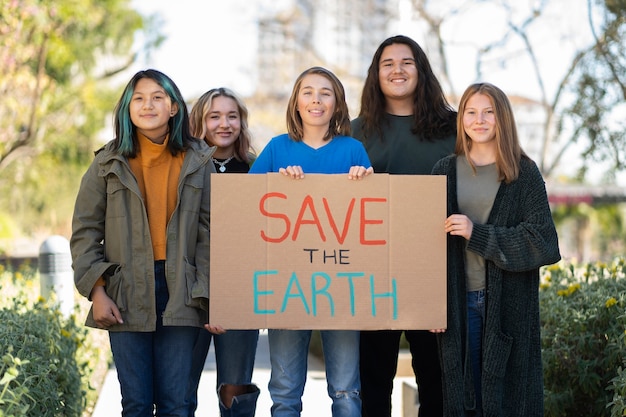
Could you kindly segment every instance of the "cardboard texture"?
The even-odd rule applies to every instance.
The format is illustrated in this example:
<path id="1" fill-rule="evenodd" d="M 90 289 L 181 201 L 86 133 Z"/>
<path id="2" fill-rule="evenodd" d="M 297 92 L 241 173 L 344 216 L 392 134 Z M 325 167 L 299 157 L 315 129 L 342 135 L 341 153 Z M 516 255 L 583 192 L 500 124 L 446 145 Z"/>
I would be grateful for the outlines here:
<path id="1" fill-rule="evenodd" d="M 443 226 L 446 215 L 446 180 L 444 176 L 426 176 L 375 174 L 359 181 L 349 181 L 346 175 L 307 174 L 304 180 L 294 180 L 279 174 L 230 174 L 212 176 L 211 213 L 211 255 L 209 322 L 230 329 L 425 329 L 446 328 L 446 237 Z"/>

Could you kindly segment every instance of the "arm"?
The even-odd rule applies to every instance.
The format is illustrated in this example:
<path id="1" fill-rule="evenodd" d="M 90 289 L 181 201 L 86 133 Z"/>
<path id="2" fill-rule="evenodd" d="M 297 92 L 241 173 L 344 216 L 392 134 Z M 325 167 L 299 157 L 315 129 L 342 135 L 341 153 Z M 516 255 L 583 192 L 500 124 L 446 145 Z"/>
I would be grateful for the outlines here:
<path id="1" fill-rule="evenodd" d="M 104 239 L 104 225 L 106 213 L 106 181 L 98 175 L 99 164 L 94 160 L 82 179 L 75 205 L 72 224 L 72 235 L 70 241 L 70 246 L 72 254 L 75 283 L 78 292 L 93 301 L 93 316 L 98 326 L 105 328 L 111 325 L 123 322 L 119 310 L 111 298 L 106 294 L 103 277 L 108 269 L 115 266 L 105 260 L 103 243 Z"/>
<path id="2" fill-rule="evenodd" d="M 548 203 L 547 195 L 543 179 L 534 163 L 530 171 L 520 176 L 515 204 L 515 208 L 509 209 L 521 220 L 516 224 L 503 226 L 491 224 L 474 224 L 468 244 L 468 249 L 493 262 L 500 268 L 510 271 L 522 271 L 529 270 L 557 262 L 560 258 L 557 235 Z"/>

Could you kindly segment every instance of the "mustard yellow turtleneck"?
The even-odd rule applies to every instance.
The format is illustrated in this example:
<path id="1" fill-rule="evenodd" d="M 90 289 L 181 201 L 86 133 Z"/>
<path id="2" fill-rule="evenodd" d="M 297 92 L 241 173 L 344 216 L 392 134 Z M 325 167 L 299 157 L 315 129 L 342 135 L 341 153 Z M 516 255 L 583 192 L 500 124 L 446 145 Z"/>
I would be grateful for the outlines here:
<path id="1" fill-rule="evenodd" d="M 178 182 L 184 159 L 184 153 L 180 152 L 176 156 L 172 155 L 167 147 L 169 139 L 169 134 L 163 144 L 156 144 L 143 135 L 138 133 L 139 150 L 136 157 L 129 160 L 130 168 L 137 180 L 146 208 L 154 256 L 154 260 L 166 260 L 166 232 L 167 224 L 177 204 Z"/>

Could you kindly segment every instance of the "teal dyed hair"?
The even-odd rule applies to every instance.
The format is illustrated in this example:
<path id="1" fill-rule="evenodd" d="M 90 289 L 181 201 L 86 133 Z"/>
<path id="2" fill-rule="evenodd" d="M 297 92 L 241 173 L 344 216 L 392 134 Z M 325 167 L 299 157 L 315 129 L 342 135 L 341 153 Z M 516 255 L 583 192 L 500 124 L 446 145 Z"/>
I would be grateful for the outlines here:
<path id="1" fill-rule="evenodd" d="M 137 72 L 126 86 L 115 108 L 114 116 L 115 136 L 114 142 L 116 151 L 122 155 L 132 158 L 136 156 L 138 145 L 136 134 L 136 129 L 131 120 L 129 107 L 136 85 L 140 79 L 147 78 L 153 80 L 163 88 L 170 98 L 172 104 L 177 104 L 179 111 L 169 119 L 169 135 L 168 148 L 174 156 L 179 152 L 186 149 L 189 141 L 193 140 L 190 134 L 189 125 L 189 118 L 186 104 L 177 86 L 168 76 L 157 70 L 148 69 Z"/>

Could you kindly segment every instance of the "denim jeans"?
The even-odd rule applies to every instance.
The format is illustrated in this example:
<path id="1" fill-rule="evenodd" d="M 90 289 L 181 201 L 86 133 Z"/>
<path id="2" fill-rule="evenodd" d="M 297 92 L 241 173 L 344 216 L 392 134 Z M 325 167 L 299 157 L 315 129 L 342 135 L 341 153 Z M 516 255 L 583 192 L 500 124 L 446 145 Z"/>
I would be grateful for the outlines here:
<path id="1" fill-rule="evenodd" d="M 482 390 L 481 386 L 482 370 L 482 350 L 483 328 L 485 317 L 485 302 L 486 294 L 485 290 L 479 290 L 477 291 L 467 292 L 468 324 L 468 334 L 472 372 L 476 397 L 476 412 L 468 415 L 475 417 L 482 417 Z"/>
<path id="2" fill-rule="evenodd" d="M 271 409 L 271 417 L 299 417 L 302 410 L 302 397 L 307 376 L 307 364 L 309 347 L 312 330 L 270 330 L 268 334 L 271 366 L 271 375 L 269 385 L 269 392 L 273 402 Z M 361 410 L 359 365 L 359 331 L 322 330 L 321 335 L 325 364 L 328 394 L 332 401 L 332 417 L 361 417 Z"/>
<path id="3" fill-rule="evenodd" d="M 187 384 L 191 373 L 191 355 L 195 341 L 201 329 L 192 327 L 172 326 L 163 326 L 161 317 L 169 297 L 165 278 L 163 262 L 156 262 L 155 267 L 155 293 L 157 308 L 157 326 L 155 332 L 109 332 L 110 342 L 121 388 L 122 400 L 122 417 L 143 417 L 156 415 L 158 417 L 188 417 L 188 405 L 185 398 Z"/>
<path id="4" fill-rule="evenodd" d="M 189 416 L 193 417 L 197 406 L 197 390 L 211 341 L 213 339 L 216 359 L 217 377 L 216 386 L 218 391 L 223 384 L 244 385 L 250 385 L 254 366 L 259 333 L 258 330 L 230 330 L 220 335 L 215 335 L 205 330 L 201 330 L 193 352 L 193 363 L 188 396 L 190 408 Z"/>

